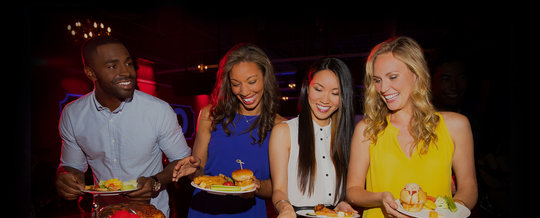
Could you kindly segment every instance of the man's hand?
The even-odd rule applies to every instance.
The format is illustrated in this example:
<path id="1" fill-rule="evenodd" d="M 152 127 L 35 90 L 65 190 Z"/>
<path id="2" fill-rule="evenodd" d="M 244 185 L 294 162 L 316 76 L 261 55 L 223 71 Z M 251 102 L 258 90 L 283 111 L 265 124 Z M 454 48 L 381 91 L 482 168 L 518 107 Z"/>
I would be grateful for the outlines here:
<path id="1" fill-rule="evenodd" d="M 149 177 L 141 177 L 137 179 L 138 186 L 137 184 L 137 190 L 126 194 L 126 196 L 132 200 L 139 201 L 150 202 L 153 192 L 153 188 L 155 181 L 153 178 Z"/>
<path id="2" fill-rule="evenodd" d="M 172 181 L 177 182 L 181 177 L 193 174 L 194 173 L 199 169 L 201 163 L 200 159 L 194 156 L 190 156 L 183 159 L 179 161 L 178 162 L 174 168 Z"/>
<path id="3" fill-rule="evenodd" d="M 84 174 L 81 172 L 75 169 L 67 167 L 59 167 L 57 174 L 55 183 L 58 195 L 63 198 L 67 200 L 76 200 L 79 196 L 83 194 L 82 190 L 84 190 Z"/>

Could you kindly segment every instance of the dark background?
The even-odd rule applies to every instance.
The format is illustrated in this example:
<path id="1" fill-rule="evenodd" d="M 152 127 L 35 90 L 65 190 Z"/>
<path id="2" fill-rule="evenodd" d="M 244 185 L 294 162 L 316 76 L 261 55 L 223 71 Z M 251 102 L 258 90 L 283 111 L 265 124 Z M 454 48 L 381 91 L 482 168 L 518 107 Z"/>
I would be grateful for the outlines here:
<path id="1" fill-rule="evenodd" d="M 296 100 L 302 79 L 311 63 L 323 56 L 337 56 L 347 63 L 354 77 L 357 94 L 357 114 L 362 115 L 361 101 L 362 81 L 366 57 L 373 46 L 393 36 L 405 35 L 416 39 L 424 49 L 430 66 L 449 58 L 462 60 L 468 64 L 467 114 L 471 122 L 475 139 L 475 153 L 479 186 L 479 200 L 472 217 L 521 217 L 524 213 L 520 201 L 524 188 L 523 172 L 525 140 L 519 128 L 525 123 L 517 114 L 523 113 L 520 81 L 523 77 L 524 70 L 518 62 L 518 45 L 522 42 L 520 37 L 529 19 L 522 13 L 523 5 L 490 5 L 489 7 L 442 3 L 419 7 L 382 4 L 377 6 L 344 4 L 333 2 L 332 6 L 278 4 L 269 2 L 255 6 L 229 3 L 207 4 L 183 4 L 172 2 L 111 4 L 102 1 L 83 4 L 26 3 L 17 18 L 23 22 L 18 27 L 24 34 L 17 39 L 22 42 L 23 49 L 16 49 L 21 66 L 14 80 L 25 84 L 9 90 L 15 97 L 14 102 L 18 109 L 15 117 L 17 137 L 16 158 L 21 169 L 15 170 L 16 178 L 23 178 L 15 187 L 24 192 L 14 192 L 14 203 L 20 207 L 24 217 L 68 217 L 78 212 L 77 203 L 59 199 L 54 188 L 54 178 L 60 155 L 61 141 L 58 134 L 59 104 L 68 93 L 84 94 L 92 90 L 93 85 L 84 75 L 80 58 L 80 41 L 74 41 L 65 27 L 79 20 L 91 19 L 111 26 L 113 36 L 124 41 L 133 56 L 151 61 L 156 85 L 154 94 L 172 104 L 191 105 L 196 118 L 200 108 L 208 102 L 208 95 L 213 87 L 218 63 L 228 49 L 239 42 L 252 42 L 265 50 L 274 65 L 283 96 L 288 96 L 289 100 L 283 102 L 280 114 L 289 117 L 296 115 Z M 186 182 L 170 186 L 169 191 L 176 207 L 172 210 L 179 216 L 183 216 L 192 190 Z M 202 73 L 195 68 L 200 64 L 208 65 L 209 69 Z M 288 89 L 288 83 L 297 83 L 297 89 Z M 83 200 L 81 205 L 86 206 L 88 200 Z"/>

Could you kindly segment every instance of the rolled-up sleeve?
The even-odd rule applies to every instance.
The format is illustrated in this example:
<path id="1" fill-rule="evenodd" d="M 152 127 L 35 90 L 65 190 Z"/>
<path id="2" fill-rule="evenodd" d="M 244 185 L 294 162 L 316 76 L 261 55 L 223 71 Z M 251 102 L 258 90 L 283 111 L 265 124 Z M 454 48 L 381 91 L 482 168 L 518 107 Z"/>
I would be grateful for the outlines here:
<path id="1" fill-rule="evenodd" d="M 163 106 L 165 107 L 164 112 L 160 118 L 160 122 L 158 129 L 158 144 L 160 148 L 165 154 L 170 161 L 174 161 L 188 156 L 191 154 L 191 150 L 187 143 L 183 134 L 182 127 L 178 123 L 177 116 L 173 109 L 167 104 Z"/>
<path id="2" fill-rule="evenodd" d="M 69 113 L 67 105 L 63 112 L 62 111 L 61 118 L 59 124 L 59 133 L 62 140 L 62 145 L 60 161 L 60 166 L 65 166 L 74 168 L 83 172 L 87 171 L 88 166 L 85 155 L 76 141 L 74 133 L 74 130 Z"/>

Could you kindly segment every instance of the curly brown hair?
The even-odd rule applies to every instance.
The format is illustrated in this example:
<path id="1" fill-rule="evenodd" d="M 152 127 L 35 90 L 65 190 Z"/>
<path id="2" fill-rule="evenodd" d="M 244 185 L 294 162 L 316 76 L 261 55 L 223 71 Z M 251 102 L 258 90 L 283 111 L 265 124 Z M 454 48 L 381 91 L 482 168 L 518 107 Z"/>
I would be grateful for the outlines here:
<path id="1" fill-rule="evenodd" d="M 210 110 L 210 115 L 212 118 L 212 129 L 216 130 L 216 125 L 221 124 L 225 132 L 229 135 L 233 132 L 227 127 L 234 121 L 237 112 L 240 111 L 241 103 L 234 95 L 231 88 L 230 77 L 230 73 L 234 65 L 244 62 L 253 62 L 260 68 L 263 73 L 264 89 L 261 101 L 262 105 L 260 115 L 252 125 L 245 131 L 250 133 L 253 143 L 261 144 L 266 138 L 274 125 L 274 121 L 279 108 L 280 94 L 273 67 L 269 59 L 264 51 L 256 45 L 248 43 L 240 43 L 231 48 L 222 59 L 219 64 L 219 67 L 216 78 L 216 84 L 212 93 L 212 106 Z M 258 138 L 256 139 L 250 132 L 258 126 L 259 127 L 257 132 Z"/>

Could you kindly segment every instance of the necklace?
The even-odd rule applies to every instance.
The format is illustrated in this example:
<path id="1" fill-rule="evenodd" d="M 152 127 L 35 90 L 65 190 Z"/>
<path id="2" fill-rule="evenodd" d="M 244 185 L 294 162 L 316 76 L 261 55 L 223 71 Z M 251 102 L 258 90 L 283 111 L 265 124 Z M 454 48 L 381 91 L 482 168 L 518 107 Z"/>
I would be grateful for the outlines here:
<path id="1" fill-rule="evenodd" d="M 249 122 L 256 118 L 256 116 L 253 117 L 248 120 L 246 115 L 242 115 L 244 118 L 247 124 L 248 123 L 249 125 Z"/>

